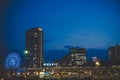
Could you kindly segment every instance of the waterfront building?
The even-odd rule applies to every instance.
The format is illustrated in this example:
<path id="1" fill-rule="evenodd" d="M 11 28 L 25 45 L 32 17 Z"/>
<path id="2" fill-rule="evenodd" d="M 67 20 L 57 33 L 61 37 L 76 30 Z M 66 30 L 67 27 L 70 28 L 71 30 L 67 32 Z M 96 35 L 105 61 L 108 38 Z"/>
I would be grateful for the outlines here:
<path id="1" fill-rule="evenodd" d="M 27 67 L 34 68 L 39 68 L 43 66 L 43 29 L 41 28 L 33 28 L 29 30 L 26 32 L 26 44 L 25 59 L 25 67 L 26 67 L 29 68 Z"/>

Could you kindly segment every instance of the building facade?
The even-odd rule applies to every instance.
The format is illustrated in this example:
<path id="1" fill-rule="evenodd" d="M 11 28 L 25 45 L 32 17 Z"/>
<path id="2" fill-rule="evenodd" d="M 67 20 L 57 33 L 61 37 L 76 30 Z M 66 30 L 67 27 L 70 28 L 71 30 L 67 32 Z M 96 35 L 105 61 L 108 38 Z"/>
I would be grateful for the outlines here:
<path id="1" fill-rule="evenodd" d="M 108 49 L 109 57 L 109 61 L 113 64 L 119 64 L 120 66 L 120 44 L 113 46 Z"/>
<path id="2" fill-rule="evenodd" d="M 70 51 L 71 55 L 71 59 L 72 65 L 79 66 L 80 66 L 86 63 L 86 49 L 84 48 L 71 48 Z"/>
<path id="3" fill-rule="evenodd" d="M 43 66 L 43 30 L 40 28 L 33 28 L 29 30 L 26 32 L 26 50 L 25 54 L 26 52 L 25 56 L 26 54 L 25 61 L 25 67 L 29 68 L 27 67 L 32 68 L 39 68 Z"/>

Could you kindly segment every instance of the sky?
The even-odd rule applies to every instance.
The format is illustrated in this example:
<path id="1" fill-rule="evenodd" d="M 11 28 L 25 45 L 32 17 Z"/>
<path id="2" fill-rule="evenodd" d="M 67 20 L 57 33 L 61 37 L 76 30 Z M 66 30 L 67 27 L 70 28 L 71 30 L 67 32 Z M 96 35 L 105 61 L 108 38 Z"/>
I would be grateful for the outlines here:
<path id="1" fill-rule="evenodd" d="M 43 28 L 44 32 L 44 51 L 45 55 L 49 55 L 49 58 L 45 56 L 45 59 L 53 59 L 61 57 L 64 55 L 69 53 L 69 47 L 74 46 L 78 46 L 81 48 L 86 48 L 88 51 L 88 59 L 89 59 L 93 56 L 97 56 L 103 59 L 103 60 L 107 58 L 108 60 L 108 56 L 107 49 L 112 46 L 119 43 L 120 41 L 120 12 L 120 1 L 118 0 L 14 0 L 8 1 L 10 0 L 5 0 L 5 1 L 1 3 L 5 3 L 1 6 L 1 12 L 2 20 L 1 18 L 2 23 L 0 26 L 2 26 L 0 30 L 1 34 L 0 36 L 2 36 L 0 43 L 9 51 L 7 52 L 17 51 L 22 57 L 23 55 L 24 57 L 23 52 L 25 48 L 25 35 L 26 31 L 30 29 L 35 27 L 39 27 Z M 56 55 L 54 56 L 51 55 Z"/>

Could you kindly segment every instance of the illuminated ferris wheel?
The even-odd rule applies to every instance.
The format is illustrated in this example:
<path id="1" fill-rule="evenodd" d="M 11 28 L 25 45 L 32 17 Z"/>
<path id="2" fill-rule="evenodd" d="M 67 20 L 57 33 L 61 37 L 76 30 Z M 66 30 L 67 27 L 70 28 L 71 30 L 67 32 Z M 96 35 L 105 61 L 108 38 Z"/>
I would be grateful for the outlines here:
<path id="1" fill-rule="evenodd" d="M 21 63 L 21 59 L 19 55 L 17 53 L 11 52 L 13 53 L 10 53 L 7 57 L 5 61 L 5 67 L 8 69 L 12 69 L 19 68 Z"/>

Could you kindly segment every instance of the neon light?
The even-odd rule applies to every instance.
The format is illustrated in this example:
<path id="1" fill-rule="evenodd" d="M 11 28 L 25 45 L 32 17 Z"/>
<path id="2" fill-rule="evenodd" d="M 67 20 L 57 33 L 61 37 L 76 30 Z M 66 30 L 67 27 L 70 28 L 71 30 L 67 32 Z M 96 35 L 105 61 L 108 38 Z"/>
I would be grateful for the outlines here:
<path id="1" fill-rule="evenodd" d="M 8 69 L 19 68 L 21 63 L 21 60 L 18 54 L 13 52 L 11 53 L 7 56 L 7 57 L 5 61 L 5 67 Z"/>

